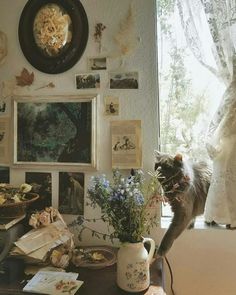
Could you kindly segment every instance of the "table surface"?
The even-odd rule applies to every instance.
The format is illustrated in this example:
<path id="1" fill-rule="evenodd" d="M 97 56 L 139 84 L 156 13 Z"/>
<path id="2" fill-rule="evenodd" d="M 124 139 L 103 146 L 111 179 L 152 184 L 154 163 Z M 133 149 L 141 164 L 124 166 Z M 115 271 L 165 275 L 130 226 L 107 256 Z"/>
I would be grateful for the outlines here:
<path id="1" fill-rule="evenodd" d="M 163 276 L 162 267 L 163 269 L 163 260 L 160 258 L 157 259 L 154 259 L 150 267 L 150 273 L 151 283 L 149 289 L 145 291 L 137 293 L 129 293 L 122 290 L 116 285 L 116 264 L 102 269 L 96 269 L 77 268 L 76 270 L 79 274 L 78 279 L 84 281 L 83 285 L 80 288 L 75 294 L 82 295 L 122 295 L 131 294 L 160 295 L 164 295 Z M 9 295 L 13 295 L 30 294 L 34 295 L 36 293 L 26 293 L 22 291 L 23 286 L 24 288 L 25 283 L 20 283 L 23 278 L 16 280 L 12 276 L 11 281 L 6 282 L 0 282 L 0 294 Z M 75 272 L 75 269 L 70 270 Z"/>

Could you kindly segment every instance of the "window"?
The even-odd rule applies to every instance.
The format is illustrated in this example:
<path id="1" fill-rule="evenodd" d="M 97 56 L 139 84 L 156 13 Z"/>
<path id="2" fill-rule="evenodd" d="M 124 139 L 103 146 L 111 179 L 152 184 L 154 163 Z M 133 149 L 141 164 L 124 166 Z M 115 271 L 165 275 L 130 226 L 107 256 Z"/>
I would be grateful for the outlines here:
<path id="1" fill-rule="evenodd" d="M 159 90 L 160 118 L 160 146 L 162 151 L 173 154 L 180 153 L 184 156 L 199 160 L 209 160 L 205 146 L 205 138 L 208 125 L 219 103 L 226 86 L 212 73 L 211 68 L 215 68 L 215 60 L 211 52 L 212 38 L 208 32 L 206 19 L 198 15 L 199 20 L 199 28 L 202 33 L 201 38 L 204 38 L 204 48 L 201 48 L 207 56 L 207 64 L 198 57 L 199 51 L 197 41 L 192 33 L 192 39 L 190 38 L 191 32 L 186 30 L 192 27 L 183 27 L 183 17 L 180 2 L 173 0 L 157 0 L 158 54 Z M 163 206 L 162 211 L 162 216 L 171 216 L 171 211 L 169 206 Z M 196 50 L 194 52 L 194 45 Z"/>

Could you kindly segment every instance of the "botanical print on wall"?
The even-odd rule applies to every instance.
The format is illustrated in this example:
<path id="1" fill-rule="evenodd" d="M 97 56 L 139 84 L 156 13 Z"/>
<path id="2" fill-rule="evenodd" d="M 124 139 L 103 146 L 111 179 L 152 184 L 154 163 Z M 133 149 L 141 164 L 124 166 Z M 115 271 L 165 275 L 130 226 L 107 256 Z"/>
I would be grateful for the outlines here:
<path id="1" fill-rule="evenodd" d="M 0 167 L 0 183 L 9 183 L 10 181 L 10 171 L 9 167 L 5 167 L 4 166 Z"/>
<path id="2" fill-rule="evenodd" d="M 66 214 L 83 215 L 84 213 L 84 174 L 82 173 L 74 173 L 60 172 L 59 175 L 59 209 L 60 213 Z"/>
<path id="3" fill-rule="evenodd" d="M 52 178 L 51 173 L 43 172 L 26 172 L 25 175 L 25 182 L 31 185 L 32 185 L 32 192 L 38 193 L 40 197 L 38 200 L 33 203 L 33 206 L 39 210 L 43 209 L 52 205 Z"/>
<path id="4" fill-rule="evenodd" d="M 15 153 L 14 157 L 15 163 L 37 164 L 57 164 L 61 163 L 82 164 L 91 164 L 92 160 L 92 140 L 93 130 L 92 126 L 93 118 L 93 113 L 92 100 L 81 100 L 79 99 L 66 102 L 56 101 L 51 101 L 48 98 L 48 102 L 34 101 L 25 102 L 21 101 L 16 103 L 15 110 L 17 127 L 15 131 L 17 134 L 17 140 L 15 143 Z"/>

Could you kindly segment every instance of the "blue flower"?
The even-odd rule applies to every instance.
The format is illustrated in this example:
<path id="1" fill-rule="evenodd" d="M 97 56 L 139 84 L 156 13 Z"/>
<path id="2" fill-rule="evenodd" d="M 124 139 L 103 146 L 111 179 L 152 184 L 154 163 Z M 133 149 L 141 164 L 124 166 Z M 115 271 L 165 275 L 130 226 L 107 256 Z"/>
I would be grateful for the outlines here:
<path id="1" fill-rule="evenodd" d="M 143 195 L 140 193 L 138 193 L 133 196 L 133 197 L 135 204 L 139 205 L 137 206 L 143 205 L 145 200 L 144 199 Z"/>

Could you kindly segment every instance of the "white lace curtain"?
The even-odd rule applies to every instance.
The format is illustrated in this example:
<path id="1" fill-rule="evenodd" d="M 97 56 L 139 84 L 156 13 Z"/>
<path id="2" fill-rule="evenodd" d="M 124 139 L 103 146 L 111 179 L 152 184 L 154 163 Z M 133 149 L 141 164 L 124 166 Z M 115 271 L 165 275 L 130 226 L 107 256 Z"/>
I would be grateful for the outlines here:
<path id="1" fill-rule="evenodd" d="M 182 25 L 188 45 L 199 62 L 216 76 L 218 77 L 219 81 L 224 81 L 226 88 L 221 103 L 210 124 L 208 132 L 207 145 L 208 152 L 213 161 L 213 173 L 211 187 L 210 186 L 206 207 L 205 217 L 208 222 L 214 221 L 218 223 L 229 224 L 236 228 L 236 56 L 235 52 L 236 44 L 236 0 L 177 0 L 177 3 Z"/>
<path id="2" fill-rule="evenodd" d="M 236 0 L 182 0 L 177 0 L 177 3 L 182 26 L 186 37 L 187 43 L 194 55 L 201 64 L 215 75 L 219 80 L 224 81 L 227 88 L 234 79 L 235 48 L 236 42 Z M 214 157 L 213 150 L 218 146 L 216 142 L 215 133 L 219 124 L 229 108 L 231 101 L 223 99 L 211 123 L 209 130 L 209 138 L 212 145 L 209 150 L 211 157 Z"/>

